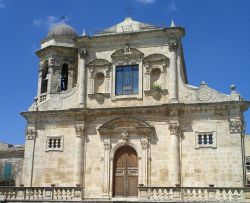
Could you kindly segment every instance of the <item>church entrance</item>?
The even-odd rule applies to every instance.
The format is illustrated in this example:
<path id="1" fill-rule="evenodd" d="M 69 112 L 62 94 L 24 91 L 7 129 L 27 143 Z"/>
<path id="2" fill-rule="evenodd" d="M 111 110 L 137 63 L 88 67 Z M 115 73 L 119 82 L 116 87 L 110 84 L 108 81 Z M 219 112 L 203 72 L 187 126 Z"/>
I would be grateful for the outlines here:
<path id="1" fill-rule="evenodd" d="M 131 147 L 126 145 L 119 148 L 115 153 L 114 160 L 113 181 L 113 196 L 118 197 L 122 197 L 137 196 L 138 192 L 137 185 L 138 187 L 138 159 L 137 154 L 134 148 Z"/>

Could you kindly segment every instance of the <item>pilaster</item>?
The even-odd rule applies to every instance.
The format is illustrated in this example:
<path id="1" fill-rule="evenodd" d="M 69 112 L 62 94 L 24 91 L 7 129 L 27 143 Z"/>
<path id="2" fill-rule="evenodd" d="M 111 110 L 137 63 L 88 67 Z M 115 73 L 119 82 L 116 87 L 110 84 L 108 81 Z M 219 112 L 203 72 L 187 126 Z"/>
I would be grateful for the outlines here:
<path id="1" fill-rule="evenodd" d="M 85 66 L 86 64 L 87 51 L 85 47 L 83 47 L 79 49 L 78 54 L 79 55 L 78 60 L 78 75 L 79 93 L 79 103 L 80 107 L 85 107 L 86 105 L 86 87 L 85 83 L 86 84 L 85 80 L 86 70 Z"/>
<path id="2" fill-rule="evenodd" d="M 74 183 L 76 186 L 79 185 L 83 185 L 83 177 L 84 153 L 85 132 L 85 123 L 78 125 L 75 126 L 75 133 L 76 135 L 75 140 L 74 157 Z"/>
<path id="3" fill-rule="evenodd" d="M 178 44 L 176 42 L 172 42 L 174 43 L 169 44 L 170 56 L 170 68 L 169 75 L 170 73 L 169 80 L 169 90 L 170 102 L 174 103 L 177 102 L 178 102 L 177 91 L 177 52 Z"/>

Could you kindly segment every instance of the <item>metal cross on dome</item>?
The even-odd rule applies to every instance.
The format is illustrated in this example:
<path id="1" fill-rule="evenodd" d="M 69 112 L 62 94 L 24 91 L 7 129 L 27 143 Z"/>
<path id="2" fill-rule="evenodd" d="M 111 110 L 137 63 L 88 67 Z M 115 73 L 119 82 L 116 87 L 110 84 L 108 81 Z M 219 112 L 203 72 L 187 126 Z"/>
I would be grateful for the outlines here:
<path id="1" fill-rule="evenodd" d="M 131 17 L 132 11 L 134 8 L 135 7 L 131 7 L 133 6 L 129 3 L 128 3 L 127 7 L 124 8 L 127 10 L 127 17 Z"/>

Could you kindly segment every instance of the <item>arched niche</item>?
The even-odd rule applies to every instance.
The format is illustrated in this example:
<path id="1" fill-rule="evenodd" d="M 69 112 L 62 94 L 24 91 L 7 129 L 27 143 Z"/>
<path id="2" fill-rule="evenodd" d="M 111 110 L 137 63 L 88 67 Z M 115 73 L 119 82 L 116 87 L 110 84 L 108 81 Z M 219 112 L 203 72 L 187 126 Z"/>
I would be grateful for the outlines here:
<path id="1" fill-rule="evenodd" d="M 110 87 L 111 79 L 110 81 L 111 64 L 110 62 L 104 59 L 94 59 L 87 64 L 88 70 L 88 94 L 90 99 L 96 99 L 99 103 L 103 103 L 105 98 L 109 98 L 110 96 Z"/>
<path id="2" fill-rule="evenodd" d="M 164 55 L 160 54 L 151 54 L 143 59 L 143 64 L 145 76 L 145 86 L 144 91 L 148 91 L 155 90 L 159 91 L 161 90 L 165 90 L 167 87 L 166 83 L 167 83 L 166 79 L 167 75 L 167 69 L 169 66 L 169 62 L 170 64 L 169 58 Z"/>

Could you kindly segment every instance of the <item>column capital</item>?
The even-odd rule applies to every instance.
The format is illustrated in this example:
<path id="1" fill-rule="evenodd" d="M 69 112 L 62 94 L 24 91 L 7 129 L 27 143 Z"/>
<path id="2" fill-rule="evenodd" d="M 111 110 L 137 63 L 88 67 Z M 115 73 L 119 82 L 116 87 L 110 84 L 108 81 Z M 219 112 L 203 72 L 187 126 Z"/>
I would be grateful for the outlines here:
<path id="1" fill-rule="evenodd" d="M 34 140 L 36 137 L 36 129 L 33 127 L 31 127 L 27 126 L 26 129 L 25 133 L 26 135 L 26 139 L 29 140 Z"/>
<path id="2" fill-rule="evenodd" d="M 244 134 L 245 128 L 245 122 L 241 120 L 229 120 L 229 127 L 230 133 L 239 133 L 243 132 Z"/>
<path id="3" fill-rule="evenodd" d="M 179 45 L 175 42 L 169 44 L 169 48 L 170 52 L 175 52 L 177 50 L 178 46 Z"/>
<path id="4" fill-rule="evenodd" d="M 111 146 L 110 142 L 108 141 L 104 141 L 103 145 L 104 143 L 104 149 L 106 150 L 110 150 Z"/>
<path id="5" fill-rule="evenodd" d="M 180 124 L 178 121 L 173 121 L 175 122 L 170 122 L 169 125 L 170 134 L 173 135 L 171 134 L 179 135 L 181 131 Z"/>
<path id="6" fill-rule="evenodd" d="M 87 58 L 86 57 L 88 54 L 87 49 L 84 47 L 80 47 L 82 48 L 79 48 L 78 52 L 80 56 L 81 59 Z"/>
<path id="7" fill-rule="evenodd" d="M 79 124 L 81 125 L 75 125 L 75 132 L 78 138 L 79 137 L 86 135 L 85 134 L 85 125 L 83 124 Z"/>

